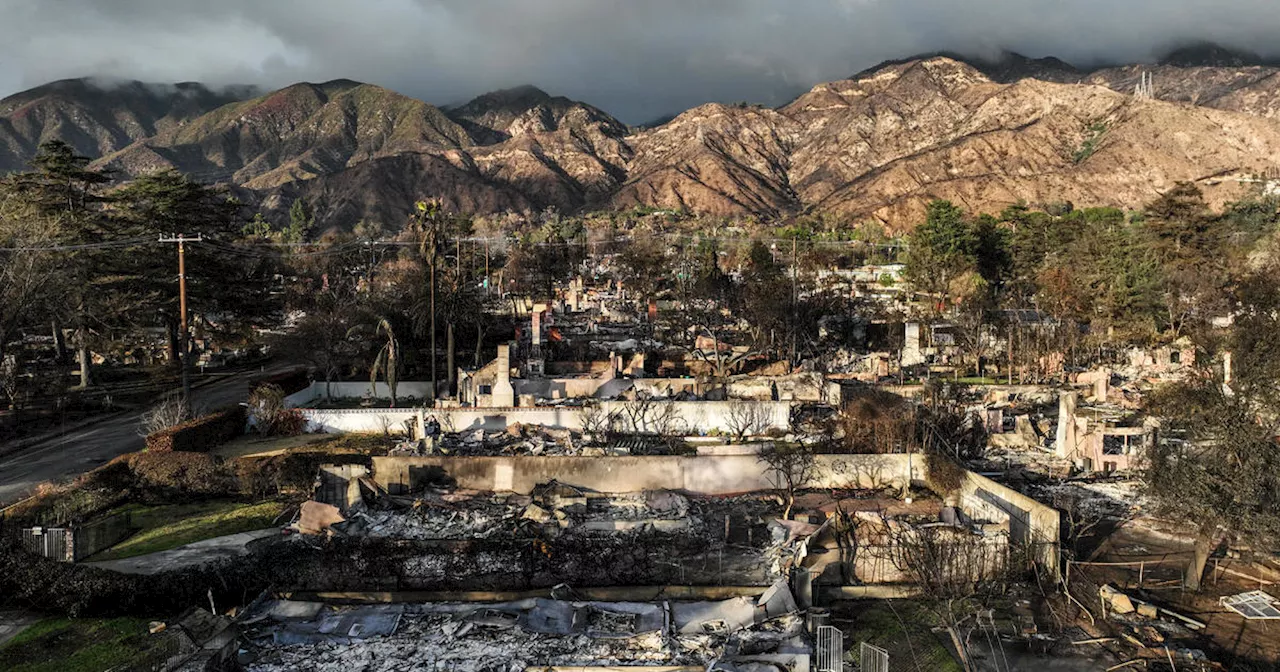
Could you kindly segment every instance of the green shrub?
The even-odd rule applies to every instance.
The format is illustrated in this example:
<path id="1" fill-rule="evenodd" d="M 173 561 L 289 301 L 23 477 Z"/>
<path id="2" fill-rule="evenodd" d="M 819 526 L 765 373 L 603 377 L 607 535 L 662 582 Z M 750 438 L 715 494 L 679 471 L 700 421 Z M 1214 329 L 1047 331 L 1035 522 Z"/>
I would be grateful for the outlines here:
<path id="1" fill-rule="evenodd" d="M 146 437 L 146 450 L 153 452 L 207 452 L 243 434 L 246 420 L 245 409 L 239 405 L 208 415 L 204 416 L 152 434 Z"/>
<path id="2" fill-rule="evenodd" d="M 1093 124 L 1087 128 L 1085 138 L 1080 146 L 1072 155 L 1072 159 L 1074 163 L 1078 164 L 1083 162 L 1089 158 L 1099 149 L 1101 141 L 1108 130 L 1108 126 L 1105 121 L 1100 121 Z"/>
<path id="3" fill-rule="evenodd" d="M 257 432 L 264 436 L 294 436 L 302 433 L 306 426 L 306 419 L 298 409 L 287 408 L 285 402 L 286 394 L 282 388 L 273 384 L 264 384 L 255 389 L 251 394 L 248 401 L 248 413 Z"/>

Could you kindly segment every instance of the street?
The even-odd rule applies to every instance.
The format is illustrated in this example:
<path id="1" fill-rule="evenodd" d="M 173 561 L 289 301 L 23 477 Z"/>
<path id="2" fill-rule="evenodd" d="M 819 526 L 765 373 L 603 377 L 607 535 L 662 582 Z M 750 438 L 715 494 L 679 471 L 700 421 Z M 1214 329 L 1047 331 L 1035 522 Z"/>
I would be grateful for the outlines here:
<path id="1" fill-rule="evenodd" d="M 142 410 L 105 419 L 99 423 L 30 447 L 18 453 L 0 459 L 0 505 L 11 504 L 28 496 L 33 488 L 43 482 L 72 477 L 93 469 L 120 455 L 141 450 L 145 443 L 138 430 Z M 192 390 L 193 404 L 197 410 L 210 410 L 243 401 L 247 398 L 247 383 L 252 377 L 263 375 L 260 370 L 226 374 L 225 379 Z"/>

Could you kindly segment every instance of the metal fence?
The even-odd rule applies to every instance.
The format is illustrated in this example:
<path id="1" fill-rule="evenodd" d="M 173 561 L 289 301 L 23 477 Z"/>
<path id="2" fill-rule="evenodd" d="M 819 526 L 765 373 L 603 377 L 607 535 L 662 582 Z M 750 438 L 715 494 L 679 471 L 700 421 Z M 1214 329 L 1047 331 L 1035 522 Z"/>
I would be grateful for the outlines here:
<path id="1" fill-rule="evenodd" d="M 23 547 L 28 552 L 63 562 L 76 562 L 113 546 L 136 531 L 128 512 L 106 517 L 84 525 L 52 527 L 35 526 L 21 529 L 20 534 Z"/>
<path id="2" fill-rule="evenodd" d="M 836 627 L 823 625 L 818 627 L 816 635 L 817 672 L 843 672 L 843 633 Z"/>
<path id="3" fill-rule="evenodd" d="M 889 672 L 889 656 L 887 651 L 869 644 L 863 641 L 860 645 L 859 668 L 860 672 Z"/>
<path id="4" fill-rule="evenodd" d="M 33 527 L 21 531 L 22 547 L 28 552 L 48 558 L 60 561 L 69 562 L 74 560 L 73 543 L 73 536 L 70 529 L 64 528 L 51 528 Z"/>

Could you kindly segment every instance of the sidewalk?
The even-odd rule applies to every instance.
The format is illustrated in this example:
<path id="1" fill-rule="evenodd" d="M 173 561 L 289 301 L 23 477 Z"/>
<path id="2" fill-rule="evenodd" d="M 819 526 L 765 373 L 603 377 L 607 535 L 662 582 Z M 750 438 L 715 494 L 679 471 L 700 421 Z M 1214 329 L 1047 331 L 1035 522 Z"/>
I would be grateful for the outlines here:
<path id="1" fill-rule="evenodd" d="M 4 644 L 19 634 L 28 627 L 40 620 L 40 616 L 31 612 L 0 610 L 0 645 Z"/>

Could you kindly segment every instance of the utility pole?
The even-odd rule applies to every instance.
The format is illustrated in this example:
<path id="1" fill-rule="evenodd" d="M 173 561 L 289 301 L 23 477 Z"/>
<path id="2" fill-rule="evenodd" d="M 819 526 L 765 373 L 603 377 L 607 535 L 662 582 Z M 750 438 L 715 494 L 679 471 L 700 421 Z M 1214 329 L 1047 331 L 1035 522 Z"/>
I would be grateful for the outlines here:
<path id="1" fill-rule="evenodd" d="M 179 285 L 180 337 L 180 361 L 182 392 L 183 403 L 190 406 L 189 355 L 189 333 L 187 311 L 187 299 L 185 264 L 185 242 L 202 242 L 202 236 L 188 237 L 183 234 L 179 234 L 168 237 L 160 237 L 159 243 L 177 243 L 179 273 L 178 277 Z"/>
<path id="2" fill-rule="evenodd" d="M 797 312 L 798 302 L 797 284 L 798 278 L 798 269 L 797 238 L 793 236 L 792 241 L 792 277 L 791 300 L 791 308 L 793 319 Z M 796 321 L 794 319 L 789 320 L 791 333 L 791 362 L 791 366 L 796 365 L 797 338 L 796 328 Z"/>
<path id="3" fill-rule="evenodd" d="M 439 232 L 438 223 L 433 220 L 428 235 L 430 300 L 429 304 L 430 314 L 430 350 L 431 392 L 430 403 L 431 407 L 435 407 L 437 395 L 437 361 L 436 312 L 437 274 L 437 257 L 439 253 L 439 243 L 438 236 Z"/>

